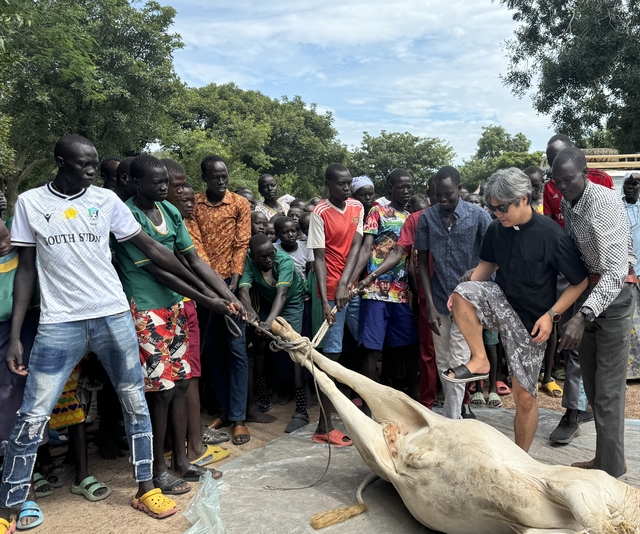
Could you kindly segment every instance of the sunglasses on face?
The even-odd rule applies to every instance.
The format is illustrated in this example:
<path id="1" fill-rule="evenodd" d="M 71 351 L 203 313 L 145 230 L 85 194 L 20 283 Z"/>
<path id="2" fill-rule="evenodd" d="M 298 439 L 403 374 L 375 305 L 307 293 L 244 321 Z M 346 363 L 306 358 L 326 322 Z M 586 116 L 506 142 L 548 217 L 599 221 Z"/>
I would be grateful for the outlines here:
<path id="1" fill-rule="evenodd" d="M 509 208 L 512 203 L 496 205 L 492 205 L 491 203 L 487 203 L 487 208 L 492 212 L 498 211 L 504 214 L 508 212 Z"/>

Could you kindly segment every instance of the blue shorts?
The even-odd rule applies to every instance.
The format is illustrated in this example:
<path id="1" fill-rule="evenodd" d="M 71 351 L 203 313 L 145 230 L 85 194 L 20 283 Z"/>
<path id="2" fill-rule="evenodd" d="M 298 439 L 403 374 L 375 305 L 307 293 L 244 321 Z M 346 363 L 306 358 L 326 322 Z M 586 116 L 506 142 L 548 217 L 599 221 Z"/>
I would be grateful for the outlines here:
<path id="1" fill-rule="evenodd" d="M 356 297 L 348 303 L 346 307 L 336 314 L 335 323 L 328 330 L 323 339 L 323 352 L 326 354 L 338 354 L 342 352 L 342 344 L 345 324 L 355 339 L 359 339 L 358 338 L 360 307 L 360 298 Z M 329 301 L 329 305 L 332 309 L 336 303 L 333 301 Z"/>
<path id="2" fill-rule="evenodd" d="M 396 303 L 373 300 L 363 299 L 361 304 L 360 319 L 360 328 L 358 340 L 358 345 L 364 345 L 366 349 L 382 350 L 384 343 L 391 347 L 396 347 L 410 345 L 418 343 L 418 333 L 409 303 Z"/>

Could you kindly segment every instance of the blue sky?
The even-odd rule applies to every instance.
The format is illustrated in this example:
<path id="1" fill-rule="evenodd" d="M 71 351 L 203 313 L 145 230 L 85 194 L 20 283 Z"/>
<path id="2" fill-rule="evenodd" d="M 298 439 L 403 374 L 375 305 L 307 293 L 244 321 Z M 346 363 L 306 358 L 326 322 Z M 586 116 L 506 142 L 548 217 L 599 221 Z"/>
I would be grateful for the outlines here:
<path id="1" fill-rule="evenodd" d="M 508 61 L 503 52 L 504 41 L 512 36 L 515 25 L 508 10 L 489 0 L 325 0 L 321 1 L 279 0 L 161 0 L 177 9 L 174 30 L 181 34 L 185 47 L 175 54 L 175 68 L 182 80 L 192 86 L 234 82 L 244 89 L 258 90 L 274 98 L 298 95 L 307 103 L 315 102 L 320 111 L 332 110 L 340 139 L 351 147 L 359 145 L 364 130 L 375 136 L 383 129 L 441 138 L 449 142 L 458 154 L 457 162 L 473 153 L 483 125 L 501 125 L 513 134 L 522 131 L 532 142 L 532 150 L 543 149 L 552 132 L 549 119 L 534 112 L 529 98 L 517 99 L 503 86 L 499 76 L 506 73 Z"/>

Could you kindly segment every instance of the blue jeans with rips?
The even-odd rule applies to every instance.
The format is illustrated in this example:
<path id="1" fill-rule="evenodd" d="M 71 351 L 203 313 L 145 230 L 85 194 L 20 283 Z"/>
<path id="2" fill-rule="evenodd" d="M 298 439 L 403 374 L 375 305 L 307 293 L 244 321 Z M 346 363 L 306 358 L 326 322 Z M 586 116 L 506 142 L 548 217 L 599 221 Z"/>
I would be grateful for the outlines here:
<path id="1" fill-rule="evenodd" d="M 151 422 L 145 397 L 138 343 L 130 311 L 115 315 L 66 323 L 40 324 L 30 357 L 28 375 L 22 404 L 5 452 L 0 493 L 0 507 L 7 508 L 20 506 L 26 499 L 36 458 L 37 449 L 52 411 L 73 368 L 90 351 L 95 353 L 101 361 L 113 384 L 122 405 L 126 432 L 131 452 L 135 479 L 137 483 L 152 480 L 152 435 Z"/>

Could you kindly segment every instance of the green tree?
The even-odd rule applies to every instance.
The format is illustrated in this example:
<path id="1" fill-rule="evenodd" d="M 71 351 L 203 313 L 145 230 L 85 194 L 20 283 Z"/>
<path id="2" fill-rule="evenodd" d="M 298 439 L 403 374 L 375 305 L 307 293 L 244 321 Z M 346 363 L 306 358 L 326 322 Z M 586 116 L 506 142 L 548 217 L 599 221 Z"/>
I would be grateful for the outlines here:
<path id="1" fill-rule="evenodd" d="M 514 37 L 505 44 L 510 63 L 504 81 L 518 97 L 531 92 L 534 107 L 539 113 L 550 115 L 557 131 L 562 131 L 580 143 L 605 128 L 610 131 L 616 148 L 623 152 L 634 152 L 640 150 L 640 78 L 640 7 L 636 0 L 500 0 L 501 4 L 514 11 L 513 18 L 518 23 Z"/>
<path id="2" fill-rule="evenodd" d="M 322 189 L 325 166 L 334 161 L 344 162 L 347 157 L 347 149 L 337 141 L 337 133 L 333 126 L 333 118 L 330 113 L 319 114 L 314 104 L 307 106 L 300 97 L 273 99 L 257 91 L 244 91 L 232 83 L 223 85 L 212 84 L 199 88 L 189 88 L 175 97 L 170 113 L 173 123 L 161 138 L 163 147 L 176 155 L 179 160 L 184 162 L 183 143 L 192 136 L 217 141 L 227 154 L 230 173 L 230 185 L 246 185 L 257 193 L 257 177 L 264 172 L 273 173 L 282 184 L 281 189 L 297 196 L 311 197 Z"/>
<path id="3" fill-rule="evenodd" d="M 463 184 L 470 191 L 475 191 L 480 184 L 485 181 L 498 169 L 513 167 L 524 169 L 531 165 L 540 165 L 543 155 L 541 151 L 529 153 L 531 143 L 522 132 L 512 136 L 501 126 L 482 127 L 482 133 L 477 143 L 477 151 L 470 159 L 465 161 L 460 170 Z"/>
<path id="4" fill-rule="evenodd" d="M 372 136 L 365 132 L 360 146 L 354 150 L 349 163 L 350 172 L 354 176 L 367 174 L 375 182 L 377 194 L 385 194 L 384 182 L 388 173 L 396 168 L 403 168 L 410 172 L 415 182 L 414 190 L 422 192 L 426 191 L 426 185 L 431 175 L 441 167 L 450 164 L 456 155 L 452 147 L 444 141 L 438 138 L 421 137 L 408 133 L 387 132 L 383 130 L 379 136 Z"/>
<path id="5" fill-rule="evenodd" d="M 3 175 L 3 186 L 12 205 L 21 182 L 26 180 L 25 170 L 33 168 L 33 163 L 49 159 L 55 140 L 65 133 L 78 133 L 92 140 L 102 156 L 113 154 L 126 155 L 140 152 L 147 144 L 157 139 L 166 126 L 168 106 L 172 96 L 181 88 L 172 65 L 172 51 L 182 46 L 179 36 L 169 32 L 176 11 L 151 0 L 138 9 L 126 0 L 40 0 L 36 2 L 24 2 L 26 17 L 32 22 L 29 26 L 24 25 L 4 44 L 11 60 L 2 69 L 3 86 L 1 90 L 0 111 L 10 118 L 9 142 L 16 153 L 14 168 Z M 46 168 L 39 171 L 47 176 L 52 169 Z"/>

